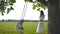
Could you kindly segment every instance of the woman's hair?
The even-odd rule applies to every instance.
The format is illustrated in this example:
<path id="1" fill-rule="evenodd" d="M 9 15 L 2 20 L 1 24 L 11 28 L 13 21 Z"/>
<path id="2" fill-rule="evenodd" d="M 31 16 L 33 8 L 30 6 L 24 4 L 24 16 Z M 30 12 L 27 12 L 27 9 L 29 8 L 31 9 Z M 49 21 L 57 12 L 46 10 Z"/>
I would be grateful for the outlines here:
<path id="1" fill-rule="evenodd" d="M 40 14 L 40 16 L 44 15 L 44 13 L 41 9 Z"/>

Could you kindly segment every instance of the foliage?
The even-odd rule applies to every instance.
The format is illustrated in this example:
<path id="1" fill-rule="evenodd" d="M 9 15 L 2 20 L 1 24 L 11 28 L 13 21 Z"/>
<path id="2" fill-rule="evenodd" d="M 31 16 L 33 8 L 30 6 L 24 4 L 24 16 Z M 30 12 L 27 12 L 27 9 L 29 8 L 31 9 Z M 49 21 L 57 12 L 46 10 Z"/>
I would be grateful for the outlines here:
<path id="1" fill-rule="evenodd" d="M 13 6 L 13 4 L 17 1 L 15 0 L 0 0 L 0 11 L 3 16 L 5 12 L 6 9 L 7 11 L 6 10 L 7 14 L 12 10 L 14 10 L 12 6 Z M 37 9 L 39 12 L 41 7 L 45 9 L 46 9 L 47 5 L 46 7 L 47 3 L 43 0 L 23 0 L 26 2 L 32 2 L 33 4 L 33 9 Z M 9 7 L 9 8 L 6 7 L 10 6 Z"/>
<path id="2" fill-rule="evenodd" d="M 3 16 L 4 14 L 6 9 L 8 10 L 6 11 L 7 13 L 8 14 L 10 10 L 13 10 L 13 6 L 12 8 L 13 4 L 17 1 L 13 0 L 0 0 L 0 11 Z M 8 5 L 10 8 L 7 8 Z"/>
<path id="3" fill-rule="evenodd" d="M 39 12 L 41 7 L 43 7 L 41 8 L 46 9 L 47 6 L 46 5 L 43 1 L 42 3 L 42 0 L 23 0 L 26 2 L 32 2 L 33 4 L 33 9 L 37 9 Z"/>

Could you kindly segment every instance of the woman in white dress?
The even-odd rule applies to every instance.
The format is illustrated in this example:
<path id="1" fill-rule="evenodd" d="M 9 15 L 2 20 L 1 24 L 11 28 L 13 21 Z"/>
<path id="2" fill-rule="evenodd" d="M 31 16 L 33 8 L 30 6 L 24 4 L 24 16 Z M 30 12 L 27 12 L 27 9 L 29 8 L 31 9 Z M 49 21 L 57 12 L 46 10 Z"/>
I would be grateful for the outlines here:
<path id="1" fill-rule="evenodd" d="M 38 23 L 37 30 L 35 31 L 39 34 L 44 34 L 44 15 L 43 11 L 40 11 L 40 18 L 39 16 L 40 19 Z"/>
<path id="2" fill-rule="evenodd" d="M 16 29 L 19 30 L 20 30 L 20 34 L 23 34 L 24 30 L 23 25 L 24 20 L 22 19 L 20 20 L 19 20 L 16 26 Z"/>

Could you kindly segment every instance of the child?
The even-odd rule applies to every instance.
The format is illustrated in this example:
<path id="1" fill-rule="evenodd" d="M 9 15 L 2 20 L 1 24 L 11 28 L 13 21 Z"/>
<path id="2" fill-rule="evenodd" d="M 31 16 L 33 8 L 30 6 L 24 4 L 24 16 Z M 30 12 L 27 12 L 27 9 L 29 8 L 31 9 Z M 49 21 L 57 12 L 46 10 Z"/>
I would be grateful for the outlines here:
<path id="1" fill-rule="evenodd" d="M 44 18 L 44 14 L 43 11 L 40 11 L 40 20 L 39 20 L 36 32 L 39 34 L 44 34 L 44 22 L 43 24 L 44 20 L 43 22 Z"/>
<path id="2" fill-rule="evenodd" d="M 23 34 L 24 30 L 23 25 L 24 20 L 22 19 L 19 21 L 18 22 L 16 28 L 18 30 L 20 30 L 20 34 Z"/>

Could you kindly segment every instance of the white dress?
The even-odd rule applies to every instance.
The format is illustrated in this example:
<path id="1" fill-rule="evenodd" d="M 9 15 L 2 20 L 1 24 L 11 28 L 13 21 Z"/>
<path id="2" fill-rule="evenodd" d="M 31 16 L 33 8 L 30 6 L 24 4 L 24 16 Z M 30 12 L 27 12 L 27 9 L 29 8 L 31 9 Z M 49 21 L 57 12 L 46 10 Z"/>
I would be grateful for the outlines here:
<path id="1" fill-rule="evenodd" d="M 45 31 L 44 30 L 44 23 L 43 19 L 44 21 L 44 16 L 40 17 L 40 20 L 39 20 L 36 32 L 39 33 L 43 32 L 42 33 Z"/>

